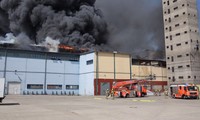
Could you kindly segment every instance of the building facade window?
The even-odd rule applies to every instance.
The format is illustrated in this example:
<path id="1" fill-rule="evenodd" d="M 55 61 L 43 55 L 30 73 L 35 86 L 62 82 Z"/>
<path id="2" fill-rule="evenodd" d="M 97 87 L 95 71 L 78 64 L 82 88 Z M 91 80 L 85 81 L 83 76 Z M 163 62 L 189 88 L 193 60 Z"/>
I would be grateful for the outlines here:
<path id="1" fill-rule="evenodd" d="M 181 55 L 177 55 L 178 58 L 181 58 L 183 56 Z"/>
<path id="2" fill-rule="evenodd" d="M 66 85 L 66 89 L 69 90 L 78 90 L 79 89 L 79 85 Z"/>
<path id="3" fill-rule="evenodd" d="M 178 66 L 178 68 L 183 68 L 183 66 Z"/>
<path id="4" fill-rule="evenodd" d="M 179 15 L 175 15 L 174 18 L 180 17 L 179 16 Z"/>
<path id="5" fill-rule="evenodd" d="M 184 77 L 183 76 L 179 76 L 179 79 L 184 79 Z"/>
<path id="6" fill-rule="evenodd" d="M 27 84 L 27 89 L 43 89 L 43 84 Z"/>
<path id="7" fill-rule="evenodd" d="M 172 67 L 172 72 L 174 72 L 174 67 Z"/>
<path id="8" fill-rule="evenodd" d="M 86 60 L 86 65 L 90 65 L 93 64 L 93 60 L 88 60 L 87 62 Z"/>
<path id="9" fill-rule="evenodd" d="M 173 46 L 171 44 L 170 48 L 172 52 L 173 49 Z"/>
<path id="10" fill-rule="evenodd" d="M 174 62 L 174 59 L 172 55 L 171 60 L 171 62 Z"/>
<path id="11" fill-rule="evenodd" d="M 170 40 L 172 40 L 172 35 L 170 35 Z"/>
<path id="12" fill-rule="evenodd" d="M 175 7 L 174 10 L 177 10 L 178 8 L 179 7 Z"/>
<path id="13" fill-rule="evenodd" d="M 176 44 L 176 46 L 181 46 L 181 43 L 177 43 L 179 44 Z"/>
<path id="14" fill-rule="evenodd" d="M 62 90 L 62 85 L 47 85 L 47 89 L 53 89 L 58 90 Z"/>
<path id="15" fill-rule="evenodd" d="M 178 27 L 179 25 L 180 24 L 175 24 L 175 27 Z"/>

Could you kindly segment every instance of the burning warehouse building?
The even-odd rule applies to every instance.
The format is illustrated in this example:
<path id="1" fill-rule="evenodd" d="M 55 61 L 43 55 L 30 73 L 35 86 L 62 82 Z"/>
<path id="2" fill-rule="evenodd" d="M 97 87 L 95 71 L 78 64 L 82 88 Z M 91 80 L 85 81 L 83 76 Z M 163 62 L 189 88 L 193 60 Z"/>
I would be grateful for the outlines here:
<path id="1" fill-rule="evenodd" d="M 26 50 L 10 49 L 0 48 L 0 77 L 6 78 L 6 93 L 9 94 L 55 94 L 66 95 L 70 94 L 81 95 L 101 95 L 105 94 L 105 89 L 110 89 L 114 81 L 136 79 L 145 79 L 149 80 L 149 89 L 152 90 L 156 88 L 164 89 L 167 84 L 166 79 L 165 62 L 159 61 L 146 61 L 140 60 L 140 62 L 137 60 L 133 60 L 129 54 L 102 52 L 75 53 L 56 53 L 50 52 L 32 51 Z M 149 76 L 153 75 L 153 77 Z"/>
<path id="2" fill-rule="evenodd" d="M 0 77 L 6 77 L 6 90 L 7 94 L 68 94 L 95 95 L 104 94 L 104 90 L 111 87 L 113 81 L 135 79 L 147 79 L 151 78 L 152 84 L 149 84 L 150 88 L 148 89 L 154 89 L 155 85 L 162 88 L 166 85 L 165 76 L 165 66 L 156 66 L 153 62 L 147 61 L 140 62 L 137 64 L 133 64 L 131 56 L 127 54 L 107 52 L 96 52 L 96 50 L 111 51 L 116 50 L 125 52 L 129 51 L 130 54 L 138 48 L 148 50 L 149 48 L 146 43 L 152 40 L 163 40 L 152 33 L 152 27 L 150 27 L 149 32 L 141 32 L 144 30 L 138 30 L 139 28 L 147 30 L 145 24 L 137 24 L 134 28 L 134 32 L 130 32 L 130 35 L 128 39 L 133 41 L 123 41 L 126 34 L 122 35 L 117 33 L 120 37 L 116 36 L 116 33 L 108 36 L 113 30 L 104 19 L 102 13 L 95 5 L 95 0 L 56 0 L 52 1 L 48 0 L 0 0 L 0 20 L 3 24 L 0 28 L 0 42 L 2 46 L 0 49 Z M 142 33 L 141 38 L 133 38 L 133 33 L 139 34 L 135 31 Z M 156 51 L 161 50 L 156 46 L 161 46 L 153 44 L 150 48 Z M 142 39 L 146 42 L 137 42 L 136 40 L 141 41 Z M 128 18 L 133 15 L 128 14 Z M 135 20 L 138 21 L 145 20 L 147 19 Z M 144 35 L 143 33 L 148 33 L 148 35 Z M 159 37 L 163 35 L 158 33 Z M 114 41 L 117 38 L 121 40 Z M 126 29 L 124 33 L 128 33 Z M 4 44 L 6 40 L 8 44 Z M 159 63 L 163 61 L 155 61 Z M 130 27 L 133 28 L 131 23 Z M 123 27 L 125 22 L 123 21 Z M 126 46 L 128 43 L 129 47 Z"/>

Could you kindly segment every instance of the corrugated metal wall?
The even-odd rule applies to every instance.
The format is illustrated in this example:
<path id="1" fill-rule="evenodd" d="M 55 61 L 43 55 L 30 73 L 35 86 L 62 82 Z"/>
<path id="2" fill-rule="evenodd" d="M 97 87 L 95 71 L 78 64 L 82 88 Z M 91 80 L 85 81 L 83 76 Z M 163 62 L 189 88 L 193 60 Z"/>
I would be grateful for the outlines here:
<path id="1" fill-rule="evenodd" d="M 5 77 L 6 79 L 6 91 L 8 94 L 9 88 L 9 84 L 17 83 L 19 84 L 20 82 L 20 94 L 75 94 L 79 94 L 79 56 L 50 53 L 32 52 L 23 51 L 5 50 L 0 50 L 0 77 Z"/>

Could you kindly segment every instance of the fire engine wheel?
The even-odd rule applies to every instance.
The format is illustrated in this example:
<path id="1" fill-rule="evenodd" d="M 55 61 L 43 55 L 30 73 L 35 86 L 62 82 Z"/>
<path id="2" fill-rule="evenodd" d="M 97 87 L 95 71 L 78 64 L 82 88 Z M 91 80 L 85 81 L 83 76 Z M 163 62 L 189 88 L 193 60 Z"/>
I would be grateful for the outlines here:
<path id="1" fill-rule="evenodd" d="M 172 97 L 173 98 L 175 99 L 175 94 L 173 94 Z"/>
<path id="2" fill-rule="evenodd" d="M 196 99 L 199 99 L 199 97 L 198 95 Z"/>
<path id="3" fill-rule="evenodd" d="M 128 98 L 129 96 L 129 94 L 126 94 L 125 98 Z"/>
<path id="4" fill-rule="evenodd" d="M 187 96 L 186 95 L 182 95 L 183 100 L 184 99 L 187 99 Z"/>

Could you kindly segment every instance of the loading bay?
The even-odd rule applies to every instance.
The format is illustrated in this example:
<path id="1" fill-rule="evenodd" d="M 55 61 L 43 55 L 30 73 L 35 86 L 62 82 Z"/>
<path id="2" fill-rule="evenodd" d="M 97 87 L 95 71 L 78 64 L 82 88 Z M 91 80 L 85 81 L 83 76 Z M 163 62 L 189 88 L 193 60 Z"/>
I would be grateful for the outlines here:
<path id="1" fill-rule="evenodd" d="M 0 107 L 0 120 L 123 120 L 127 119 L 132 120 L 179 120 L 177 119 L 186 120 L 200 120 L 200 100 L 195 100 L 197 99 L 192 100 L 172 99 L 168 97 L 164 96 L 149 96 L 141 98 L 115 98 L 113 101 L 111 98 L 107 99 L 103 96 L 55 96 L 57 95 L 52 96 L 46 95 L 47 96 L 37 95 L 23 95 L 25 96 L 7 95 Z"/>

